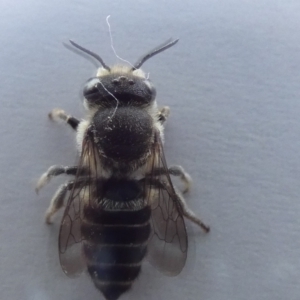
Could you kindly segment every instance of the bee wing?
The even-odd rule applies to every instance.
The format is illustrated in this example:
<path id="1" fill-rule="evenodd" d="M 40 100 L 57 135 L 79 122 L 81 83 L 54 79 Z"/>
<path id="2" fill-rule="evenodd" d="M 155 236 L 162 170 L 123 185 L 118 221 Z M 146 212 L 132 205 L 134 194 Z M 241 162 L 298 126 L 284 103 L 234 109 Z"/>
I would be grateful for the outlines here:
<path id="1" fill-rule="evenodd" d="M 152 235 L 150 238 L 148 249 L 148 259 L 158 270 L 167 275 L 174 276 L 180 273 L 185 264 L 187 256 L 188 242 L 186 229 L 182 211 L 182 208 L 168 172 L 162 144 L 159 134 L 157 132 L 154 150 L 154 160 L 151 178 L 149 200 L 152 209 L 151 220 L 150 220 L 152 227 Z M 154 172 L 158 168 L 163 170 L 162 175 L 158 175 Z"/>
<path id="2" fill-rule="evenodd" d="M 81 232 L 81 227 L 84 205 L 93 200 L 90 199 L 92 182 L 100 171 L 97 168 L 99 161 L 99 157 L 98 152 L 90 136 L 86 134 L 83 142 L 82 151 L 80 158 L 78 171 L 71 191 L 67 203 L 60 226 L 59 239 L 59 254 L 61 267 L 66 275 L 71 276 L 76 276 L 85 270 L 85 262 L 82 253 L 82 247 L 81 243 L 83 239 Z"/>

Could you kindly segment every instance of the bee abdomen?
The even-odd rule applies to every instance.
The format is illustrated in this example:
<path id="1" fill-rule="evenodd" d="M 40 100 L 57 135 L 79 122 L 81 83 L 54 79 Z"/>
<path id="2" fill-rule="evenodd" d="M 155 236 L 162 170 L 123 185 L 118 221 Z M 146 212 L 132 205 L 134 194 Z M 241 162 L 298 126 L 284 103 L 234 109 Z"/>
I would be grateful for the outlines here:
<path id="1" fill-rule="evenodd" d="M 101 291 L 107 300 L 115 300 L 119 298 L 120 296 L 131 288 L 132 282 L 98 282 L 94 280 L 94 283 L 96 287 L 97 288 Z"/>
<path id="2" fill-rule="evenodd" d="M 96 287 L 104 294 L 106 298 L 110 300 L 114 300 L 118 298 L 121 294 L 130 289 L 132 284 L 139 274 L 141 269 L 140 265 L 136 265 L 132 266 L 128 265 L 121 265 L 123 266 L 113 265 L 108 266 L 102 265 L 95 266 L 89 266 L 88 270 L 93 280 Z"/>
<path id="3" fill-rule="evenodd" d="M 132 284 L 139 274 L 141 269 L 141 263 L 146 254 L 147 250 L 147 246 L 127 246 L 123 245 L 107 246 L 109 245 L 101 246 L 102 245 L 93 246 L 86 244 L 84 246 L 84 253 L 87 259 L 88 271 L 95 285 L 104 295 L 109 300 L 116 300 L 122 294 L 131 288 Z"/>
<path id="4" fill-rule="evenodd" d="M 87 213 L 85 220 L 82 224 L 82 235 L 85 240 L 83 247 L 83 251 L 87 262 L 88 271 L 96 286 L 104 295 L 109 300 L 115 300 L 122 294 L 130 288 L 133 282 L 139 275 L 141 268 L 141 264 L 147 252 L 147 242 L 149 238 L 151 229 L 149 224 L 150 212 L 150 207 L 145 207 L 140 210 L 132 211 L 110 211 L 100 210 Z M 98 215 L 99 219 L 95 217 Z"/>

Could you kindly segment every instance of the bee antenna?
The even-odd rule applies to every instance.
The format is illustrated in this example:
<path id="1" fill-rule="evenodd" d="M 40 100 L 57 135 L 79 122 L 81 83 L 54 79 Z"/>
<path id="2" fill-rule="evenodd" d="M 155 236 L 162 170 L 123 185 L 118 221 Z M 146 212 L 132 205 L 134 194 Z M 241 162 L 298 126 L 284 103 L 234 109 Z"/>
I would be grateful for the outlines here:
<path id="1" fill-rule="evenodd" d="M 131 66 L 132 66 L 132 68 L 134 67 L 130 62 L 122 58 L 117 54 L 113 44 L 113 40 L 111 28 L 109 21 L 110 15 L 108 15 L 106 19 L 106 22 L 108 26 L 109 36 L 110 34 L 111 47 L 116 57 L 121 60 L 127 63 Z"/>
<path id="2" fill-rule="evenodd" d="M 88 54 L 93 57 L 100 62 L 103 67 L 104 68 L 109 71 L 110 71 L 110 69 L 104 62 L 101 57 L 97 54 L 79 45 L 73 41 L 71 40 L 69 40 L 72 45 L 82 51 Z"/>
<path id="3" fill-rule="evenodd" d="M 157 54 L 171 47 L 176 44 L 179 40 L 180 39 L 173 40 L 172 42 L 172 39 L 168 39 L 167 41 L 160 45 L 156 47 L 148 53 L 139 59 L 137 63 L 135 63 L 132 69 L 133 70 L 139 69 L 145 61 Z"/>

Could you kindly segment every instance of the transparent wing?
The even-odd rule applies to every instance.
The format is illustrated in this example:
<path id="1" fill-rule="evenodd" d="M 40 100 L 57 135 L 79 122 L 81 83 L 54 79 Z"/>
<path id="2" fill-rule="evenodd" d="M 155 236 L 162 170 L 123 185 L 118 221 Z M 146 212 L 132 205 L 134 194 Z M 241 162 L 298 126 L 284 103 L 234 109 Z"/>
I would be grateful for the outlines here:
<path id="1" fill-rule="evenodd" d="M 163 148 L 159 133 L 157 133 L 155 138 L 154 153 L 154 157 L 150 182 L 149 202 L 152 209 L 151 219 L 152 231 L 152 235 L 149 242 L 148 251 L 148 260 L 159 270 L 163 273 L 170 276 L 174 276 L 180 273 L 185 264 L 187 256 L 188 242 L 186 229 L 181 206 L 177 195 L 171 180 L 164 155 Z"/>
<path id="2" fill-rule="evenodd" d="M 59 254 L 61 267 L 67 276 L 75 276 L 81 273 L 85 268 L 85 264 L 82 253 L 81 243 L 83 239 L 81 235 L 81 224 L 85 205 L 91 205 L 92 200 L 92 195 L 93 183 L 100 172 L 99 164 L 100 162 L 98 152 L 90 136 L 87 134 L 84 139 L 83 144 L 81 157 L 80 158 L 78 171 L 71 190 L 61 223 L 59 235 Z"/>

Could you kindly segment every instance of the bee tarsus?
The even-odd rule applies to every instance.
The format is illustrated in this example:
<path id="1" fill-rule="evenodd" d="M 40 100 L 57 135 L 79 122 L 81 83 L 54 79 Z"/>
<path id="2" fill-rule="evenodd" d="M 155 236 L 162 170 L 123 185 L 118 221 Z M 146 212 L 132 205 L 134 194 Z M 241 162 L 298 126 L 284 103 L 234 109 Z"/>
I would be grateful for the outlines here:
<path id="1" fill-rule="evenodd" d="M 66 114 L 64 110 L 56 108 L 57 109 L 53 109 L 48 115 L 49 118 L 54 121 L 58 121 L 61 120 L 65 122 L 69 125 L 75 130 L 77 129 L 78 125 L 80 122 L 79 120 L 71 115 Z"/>
<path id="2" fill-rule="evenodd" d="M 158 115 L 158 119 L 162 124 L 166 121 L 169 116 L 170 112 L 170 108 L 167 106 L 162 107 L 159 111 Z"/>
<path id="3" fill-rule="evenodd" d="M 53 165 L 44 173 L 41 176 L 38 181 L 36 185 L 36 193 L 39 193 L 40 189 L 50 182 L 51 178 L 55 177 L 62 174 L 71 175 L 75 176 L 78 170 L 78 167 L 76 166 L 65 166 Z"/>

